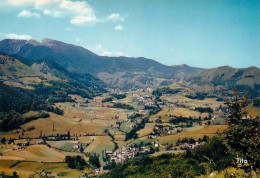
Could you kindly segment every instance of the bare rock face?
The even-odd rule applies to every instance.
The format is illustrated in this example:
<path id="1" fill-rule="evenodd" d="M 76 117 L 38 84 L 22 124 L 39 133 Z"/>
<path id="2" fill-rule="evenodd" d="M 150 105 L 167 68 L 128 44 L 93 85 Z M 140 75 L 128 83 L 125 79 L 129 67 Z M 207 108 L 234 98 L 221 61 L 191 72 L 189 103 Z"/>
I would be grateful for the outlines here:
<path id="1" fill-rule="evenodd" d="M 8 39 L 4 39 L 6 40 L 2 40 L 0 43 L 0 52 L 2 52 L 8 54 L 14 54 L 18 53 L 21 47 L 27 43 L 27 41 L 25 40 L 18 40 Z"/>

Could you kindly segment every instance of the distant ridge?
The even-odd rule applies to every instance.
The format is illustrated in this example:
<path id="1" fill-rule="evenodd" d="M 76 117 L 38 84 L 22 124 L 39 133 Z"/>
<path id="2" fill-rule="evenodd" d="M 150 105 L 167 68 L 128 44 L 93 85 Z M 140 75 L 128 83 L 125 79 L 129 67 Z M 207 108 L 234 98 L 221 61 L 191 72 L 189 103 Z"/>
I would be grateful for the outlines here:
<path id="1" fill-rule="evenodd" d="M 152 85 L 154 78 L 175 79 L 179 77 L 183 77 L 185 75 L 194 73 L 200 71 L 201 69 L 188 66 L 170 66 L 164 65 L 154 60 L 141 57 L 137 58 L 127 57 L 114 57 L 100 56 L 80 46 L 77 46 L 59 41 L 45 38 L 40 42 L 33 40 L 25 41 L 27 40 L 17 40 L 7 39 L 0 41 L 0 52 L 8 54 L 14 54 L 30 60 L 36 63 L 43 60 L 53 61 L 69 71 L 81 74 L 89 73 L 99 78 L 108 84 L 115 87 L 127 86 L 127 88 L 140 87 L 144 85 Z"/>
<path id="2" fill-rule="evenodd" d="M 67 65 L 67 68 L 72 71 L 79 73 L 83 73 L 88 72 L 90 73 L 105 72 L 113 73 L 119 71 L 141 71 L 146 72 L 150 70 L 162 76 L 166 76 L 167 77 L 176 75 L 176 69 L 178 73 L 180 69 L 184 69 L 187 67 L 192 71 L 182 71 L 185 73 L 192 73 L 198 70 L 197 68 L 193 68 L 189 66 L 185 65 L 177 66 L 167 66 L 153 60 L 141 57 L 137 58 L 123 57 L 112 57 L 100 56 L 82 47 L 69 44 L 55 40 L 44 38 L 41 43 L 34 40 L 24 41 L 26 40 L 14 40 L 8 39 L 0 41 L 0 51 L 9 54 L 18 54 L 24 57 L 28 57 L 37 59 L 42 58 L 51 58 L 48 60 L 55 60 L 59 63 L 59 58 L 65 57 L 63 65 Z M 37 50 L 38 54 L 34 54 Z M 47 56 L 46 51 L 49 51 Z M 50 49 L 43 48 L 45 47 Z"/>
<path id="3" fill-rule="evenodd" d="M 239 69 L 228 66 L 223 66 L 219 67 L 210 69 L 205 69 L 193 74 L 188 77 L 188 81 L 198 84 L 202 85 L 205 84 L 212 84 L 216 86 L 219 85 L 225 85 L 230 87 L 241 86 L 260 87 L 260 76 L 260 69 L 256 67 L 241 68 Z"/>
<path id="4" fill-rule="evenodd" d="M 128 89 L 133 88 L 138 88 L 146 86 L 154 86 L 157 81 L 156 78 L 159 78 L 167 80 L 177 80 L 184 79 L 189 82 L 201 84 L 212 84 L 216 85 L 220 84 L 233 85 L 247 85 L 252 86 L 255 84 L 259 84 L 260 80 L 259 68 L 255 67 L 240 69 L 233 68 L 229 66 L 225 66 L 209 69 L 198 68 L 189 66 L 185 64 L 168 66 L 160 63 L 154 60 L 141 57 L 137 58 L 120 56 L 122 57 L 114 57 L 100 56 L 83 47 L 65 43 L 60 41 L 45 38 L 40 42 L 33 40 L 19 40 L 7 39 L 0 41 L 0 52 L 7 54 L 16 55 L 36 63 L 44 61 L 52 61 L 69 71 L 74 73 L 83 74 L 89 73 L 104 81 L 106 83 L 111 87 Z M 228 82 L 231 78 L 232 82 Z"/>

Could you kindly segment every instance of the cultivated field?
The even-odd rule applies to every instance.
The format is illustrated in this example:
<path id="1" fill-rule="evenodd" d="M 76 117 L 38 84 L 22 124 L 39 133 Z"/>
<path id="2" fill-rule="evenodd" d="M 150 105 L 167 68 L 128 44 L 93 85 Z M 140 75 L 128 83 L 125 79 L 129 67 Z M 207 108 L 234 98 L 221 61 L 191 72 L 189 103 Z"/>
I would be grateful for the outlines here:
<path id="1" fill-rule="evenodd" d="M 130 132 L 133 128 L 135 124 L 130 122 L 125 122 L 121 124 L 120 129 L 121 130 L 126 133 Z"/>
<path id="2" fill-rule="evenodd" d="M 66 155 L 72 155 L 70 156 L 77 155 L 79 154 L 77 153 L 75 153 L 65 152 L 50 148 L 45 145 L 31 145 L 33 146 L 29 146 L 24 150 L 20 150 L 5 152 L 3 156 L 0 156 L 0 160 L 8 160 L 12 159 L 17 160 L 33 161 L 42 162 L 63 162 Z"/>
<path id="3" fill-rule="evenodd" d="M 253 116 L 256 117 L 260 115 L 260 108 L 258 107 L 253 107 L 251 103 L 250 107 L 249 105 L 246 110 L 247 110 L 248 114 Z"/>
<path id="4" fill-rule="evenodd" d="M 171 102 L 185 105 L 187 107 L 194 109 L 196 107 L 210 107 L 214 109 L 220 106 L 221 104 L 223 107 L 224 103 L 223 102 L 217 101 L 216 102 L 216 98 L 206 98 L 203 100 L 191 99 L 184 96 L 184 93 L 180 93 L 169 96 L 167 95 L 164 95 L 160 98 L 165 99 Z"/>
<path id="5" fill-rule="evenodd" d="M 209 126 L 198 126 L 187 129 L 187 127 L 184 131 L 174 135 L 170 135 L 162 137 L 159 138 L 160 143 L 164 144 L 168 143 L 172 143 L 175 144 L 177 140 L 178 139 L 185 138 L 189 138 L 191 137 L 195 139 L 203 138 L 204 135 L 211 137 L 215 135 L 219 132 L 220 133 L 224 131 L 227 127 L 227 125 L 211 125 Z"/>
<path id="6" fill-rule="evenodd" d="M 137 132 L 138 136 L 138 137 L 142 137 L 147 135 L 151 133 L 152 131 L 153 133 L 153 129 L 156 124 L 157 123 L 146 123 L 145 127 L 143 128 L 145 129 L 142 129 Z"/>
<path id="7" fill-rule="evenodd" d="M 99 158 L 100 162 L 103 163 L 103 159 L 102 158 L 104 152 L 105 154 L 105 151 L 112 151 L 115 147 L 114 143 L 113 143 L 111 138 L 108 136 L 91 136 L 87 138 L 85 137 L 80 137 L 79 139 L 82 143 L 91 141 L 90 145 L 85 148 L 84 151 L 86 153 L 96 153 L 100 155 Z"/>
<path id="8" fill-rule="evenodd" d="M 200 115 L 202 119 L 203 118 L 206 117 L 210 114 L 206 113 L 201 113 L 197 111 L 194 111 L 190 109 L 186 108 L 167 108 L 162 110 L 158 113 L 157 114 L 152 116 L 151 118 L 154 120 L 158 119 L 160 117 L 163 122 L 168 122 L 170 118 L 169 116 L 171 115 L 174 116 L 191 117 L 190 116 L 194 118 L 194 117 L 198 118 Z"/>
<path id="9" fill-rule="evenodd" d="M 21 178 L 26 178 L 35 173 L 35 171 L 39 172 L 45 169 L 49 171 L 51 171 L 53 176 L 58 177 L 58 175 L 63 175 L 62 177 L 70 178 L 71 177 L 78 177 L 82 176 L 85 172 L 91 172 L 91 170 L 90 169 L 86 169 L 83 171 L 70 169 L 68 168 L 66 163 L 58 162 L 51 163 L 27 161 L 22 161 L 18 162 L 14 160 L 1 160 L 0 163 L 0 168 L 1 172 L 3 172 L 8 175 L 12 175 L 13 171 L 16 171 Z"/>
<path id="10" fill-rule="evenodd" d="M 2 145 L 0 148 L 0 153 L 4 156 L 0 156 L 0 169 L 10 175 L 14 169 L 21 177 L 27 177 L 33 173 L 33 170 L 40 171 L 44 169 L 50 170 L 54 176 L 61 175 L 64 177 L 80 177 L 86 172 L 91 172 L 90 168 L 83 171 L 69 169 L 65 163 L 63 163 L 65 156 L 70 155 L 82 155 L 88 162 L 88 158 L 80 152 L 79 146 L 83 145 L 84 153 L 98 153 L 100 162 L 103 163 L 102 157 L 106 151 L 113 151 L 117 143 L 119 151 L 125 146 L 130 146 L 142 144 L 144 145 L 148 144 L 153 145 L 157 141 L 163 145 L 167 143 L 175 144 L 177 139 L 193 137 L 195 139 L 202 138 L 206 135 L 211 137 L 226 129 L 227 125 L 206 125 L 184 128 L 184 131 L 174 135 L 161 136 L 157 139 L 147 137 L 153 130 L 155 125 L 176 126 L 168 122 L 171 116 L 177 116 L 201 118 L 207 117 L 209 113 L 201 113 L 193 110 L 196 107 L 218 107 L 222 103 L 217 101 L 213 98 L 208 98 L 204 100 L 192 100 L 179 94 L 169 96 L 163 95 L 162 98 L 186 106 L 169 108 L 165 105 L 161 105 L 162 110 L 149 118 L 154 121 L 160 117 L 163 123 L 146 123 L 145 127 L 137 132 L 138 138 L 125 141 L 125 136 L 142 120 L 139 118 L 132 122 L 127 121 L 127 116 L 131 116 L 134 112 L 141 108 L 137 100 L 133 99 L 133 91 L 128 93 L 126 98 L 112 101 L 133 105 L 137 110 L 131 111 L 123 109 L 111 108 L 112 102 L 101 103 L 103 99 L 110 96 L 105 94 L 92 100 L 81 97 L 77 95 L 70 95 L 76 102 L 55 103 L 55 106 L 64 111 L 64 115 L 59 115 L 48 112 L 51 117 L 34 120 L 22 125 L 21 129 L 17 129 L 7 132 L 1 132 L 1 137 L 18 139 L 20 135 L 23 139 L 15 140 L 15 143 L 25 143 L 29 141 L 32 145 L 23 150 L 17 150 L 18 145 Z M 58 134 L 67 134 L 69 130 L 72 138 L 77 140 L 46 141 L 49 146 L 43 145 L 36 145 L 36 140 L 41 140 L 39 136 L 52 136 L 51 139 Z M 40 82 L 40 78 L 29 78 L 23 77 L 20 82 Z M 224 120 L 221 117 L 221 113 L 214 111 L 214 115 L 218 119 L 210 122 L 218 122 L 223 124 Z M 178 153 L 175 151 L 167 151 L 160 145 L 160 151 L 152 155 L 155 156 L 159 155 L 163 153 Z M 31 111 L 22 115 L 25 117 L 30 117 L 38 114 L 40 112 Z M 146 93 L 138 89 L 137 94 L 144 96 L 151 96 L 150 93 Z M 114 140 L 104 132 L 107 128 Z M 256 113 L 256 109 L 251 107 L 249 112 Z M 35 129 L 27 131 L 32 125 Z M 144 113 L 150 112 L 146 109 Z M 180 86 L 172 86 L 177 88 Z"/>

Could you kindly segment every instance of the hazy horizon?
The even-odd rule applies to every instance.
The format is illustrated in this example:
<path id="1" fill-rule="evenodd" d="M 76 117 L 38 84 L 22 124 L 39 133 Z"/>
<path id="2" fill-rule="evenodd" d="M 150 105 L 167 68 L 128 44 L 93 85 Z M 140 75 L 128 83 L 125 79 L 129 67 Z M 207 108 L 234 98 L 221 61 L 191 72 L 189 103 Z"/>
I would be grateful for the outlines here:
<path id="1" fill-rule="evenodd" d="M 260 1 L 235 1 L 231 0 L 227 1 L 218 0 L 214 1 L 181 1 L 177 0 L 173 1 L 117 1 L 105 0 L 107 1 L 93 0 L 84 1 L 78 0 L 47 0 L 43 1 L 37 0 L 33 1 L 29 0 L 10 0 L 6 1 L 0 0 L 0 17 L 2 24 L 0 30 L 0 39 L 12 38 L 13 39 L 33 39 L 39 41 L 44 38 L 48 38 L 84 47 L 89 50 L 99 55 L 110 56 L 118 56 L 143 57 L 155 60 L 166 65 L 175 65 L 186 64 L 193 67 L 210 68 L 227 65 L 238 68 L 244 68 L 252 66 L 260 67 L 260 24 L 259 20 L 260 16 Z"/>

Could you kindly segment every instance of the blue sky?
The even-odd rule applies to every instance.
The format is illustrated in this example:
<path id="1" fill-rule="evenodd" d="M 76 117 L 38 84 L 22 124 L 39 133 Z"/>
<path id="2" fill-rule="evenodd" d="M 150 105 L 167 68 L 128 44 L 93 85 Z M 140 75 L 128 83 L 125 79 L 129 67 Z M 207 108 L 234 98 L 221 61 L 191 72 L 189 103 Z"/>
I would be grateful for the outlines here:
<path id="1" fill-rule="evenodd" d="M 29 39 L 31 38 L 40 41 L 44 38 L 50 38 L 82 46 L 100 55 L 117 56 L 123 55 L 134 57 L 145 57 L 150 58 L 167 65 L 186 64 L 193 66 L 208 68 L 226 65 L 237 67 L 260 66 L 260 0 L 214 0 L 89 0 L 85 1 L 79 0 L 0 0 L 0 39 L 9 38 Z"/>

